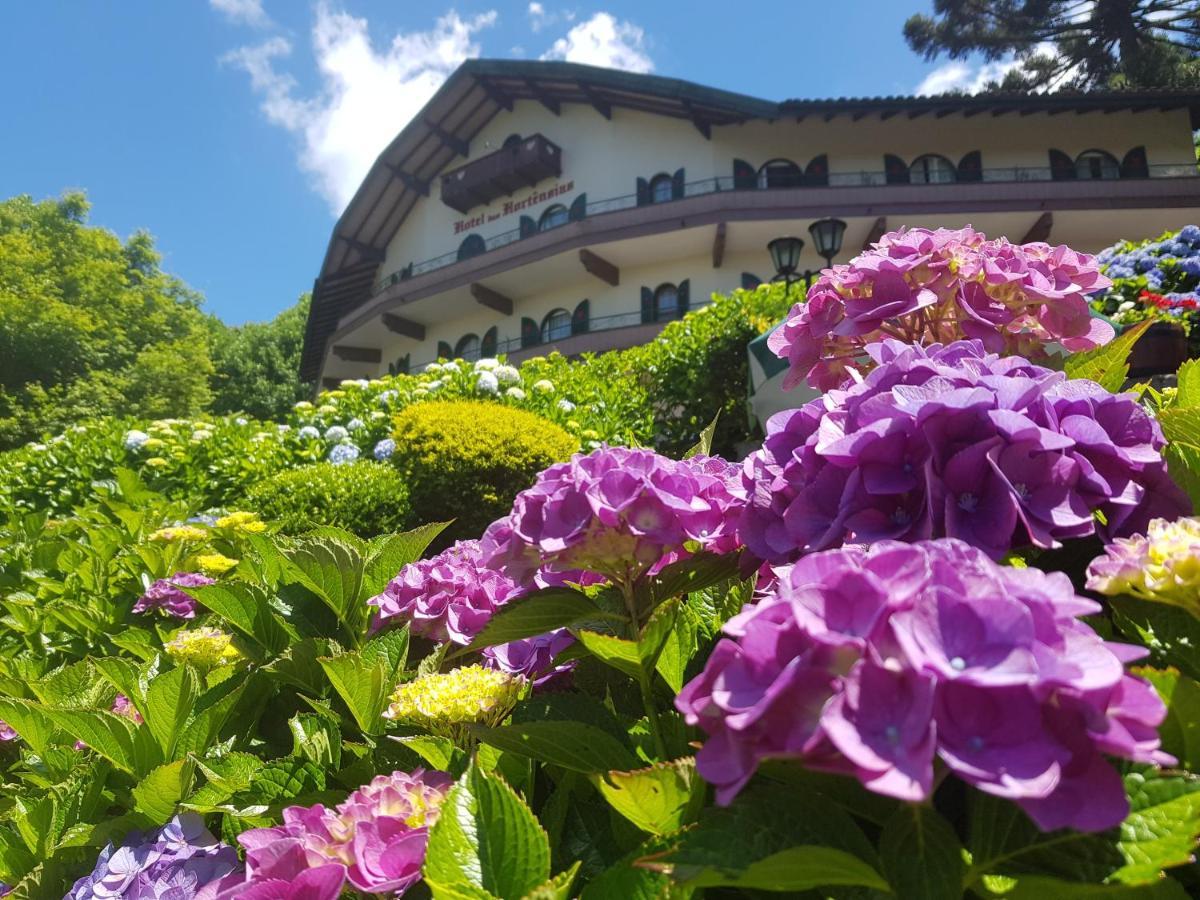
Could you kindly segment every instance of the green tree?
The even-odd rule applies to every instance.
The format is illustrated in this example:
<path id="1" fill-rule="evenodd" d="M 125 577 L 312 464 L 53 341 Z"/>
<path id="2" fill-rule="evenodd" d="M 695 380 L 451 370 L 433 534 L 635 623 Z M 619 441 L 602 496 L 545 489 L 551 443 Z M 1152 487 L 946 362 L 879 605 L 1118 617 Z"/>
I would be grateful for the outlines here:
<path id="1" fill-rule="evenodd" d="M 212 319 L 213 388 L 215 395 L 212 408 L 217 413 L 243 412 L 261 419 L 282 418 L 293 404 L 310 393 L 310 386 L 299 381 L 298 372 L 310 300 L 310 295 L 306 293 L 295 304 L 268 322 L 228 327 Z"/>
<path id="2" fill-rule="evenodd" d="M 1196 62 L 1200 41 L 1200 5 L 1194 0 L 934 0 L 934 15 L 913 14 L 905 23 L 904 34 L 909 46 L 929 60 L 945 55 L 954 60 L 980 53 L 987 62 L 1015 56 L 1020 64 L 992 87 L 1007 90 L 1032 90 L 1053 87 L 1091 88 L 1096 87 L 1200 87 L 1200 63 Z"/>

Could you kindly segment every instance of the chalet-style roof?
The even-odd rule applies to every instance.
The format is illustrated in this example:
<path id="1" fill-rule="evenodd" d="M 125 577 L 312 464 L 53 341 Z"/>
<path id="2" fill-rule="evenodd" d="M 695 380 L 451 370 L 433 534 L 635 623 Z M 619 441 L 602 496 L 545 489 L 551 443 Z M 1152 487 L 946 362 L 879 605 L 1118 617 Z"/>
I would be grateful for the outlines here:
<path id="1" fill-rule="evenodd" d="M 437 176 L 449 166 L 468 157 L 471 140 L 502 110 L 511 110 L 515 100 L 534 100 L 556 114 L 567 103 L 589 104 L 607 118 L 618 107 L 690 121 L 706 139 L 713 127 L 760 119 L 850 116 L 936 115 L 1019 112 L 1161 108 L 1188 108 L 1191 112 L 1193 127 L 1200 127 L 1200 94 L 1176 92 L 1119 92 L 1024 95 L 1001 94 L 965 96 L 860 98 L 770 101 L 707 87 L 680 80 L 557 61 L 476 60 L 465 61 L 379 156 L 335 226 L 313 293 L 301 364 L 301 378 L 312 381 L 319 373 L 327 340 L 343 316 L 369 298 L 376 272 L 388 245 L 420 198 L 429 196 Z"/>

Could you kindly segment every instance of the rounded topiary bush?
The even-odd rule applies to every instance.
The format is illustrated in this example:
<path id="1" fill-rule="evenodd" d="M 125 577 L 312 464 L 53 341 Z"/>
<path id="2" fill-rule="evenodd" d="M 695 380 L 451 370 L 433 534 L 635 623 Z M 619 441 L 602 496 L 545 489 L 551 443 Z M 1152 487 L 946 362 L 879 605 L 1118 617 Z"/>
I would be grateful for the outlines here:
<path id="1" fill-rule="evenodd" d="M 262 518 L 275 523 L 285 533 L 298 533 L 320 526 L 337 526 L 365 538 L 402 529 L 408 524 L 410 507 L 407 487 L 402 476 L 390 465 L 364 461 L 340 465 L 322 462 L 280 472 L 254 486 L 247 494 L 247 499 Z"/>
<path id="2" fill-rule="evenodd" d="M 416 403 L 395 416 L 393 435 L 397 446 L 391 461 L 399 468 L 408 484 L 414 519 L 421 523 L 454 519 L 441 541 L 478 537 L 491 522 L 509 512 L 516 494 L 532 485 L 538 473 L 550 465 L 564 460 L 579 449 L 577 440 L 560 427 L 532 413 L 488 402 L 460 401 Z"/>

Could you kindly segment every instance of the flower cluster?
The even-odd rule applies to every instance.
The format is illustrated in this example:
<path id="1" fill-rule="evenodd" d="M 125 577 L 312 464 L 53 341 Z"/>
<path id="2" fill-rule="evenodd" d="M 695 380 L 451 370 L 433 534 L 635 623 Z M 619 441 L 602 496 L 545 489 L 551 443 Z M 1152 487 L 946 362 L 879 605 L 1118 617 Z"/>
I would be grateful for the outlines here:
<path id="1" fill-rule="evenodd" d="M 17 740 L 19 736 L 15 730 L 4 721 L 0 719 L 0 742 L 9 742 Z"/>
<path id="2" fill-rule="evenodd" d="M 1142 276 L 1151 291 L 1160 291 L 1180 274 L 1200 275 L 1200 227 L 1190 225 L 1173 234 L 1168 232 L 1157 239 L 1138 243 L 1123 242 L 1100 252 L 1097 256 L 1097 261 L 1102 264 L 1107 275 L 1113 279 L 1130 279 Z"/>
<path id="3" fill-rule="evenodd" d="M 464 737 L 466 724 L 496 725 L 506 717 L 522 694 L 526 681 L 524 677 L 478 665 L 471 665 L 443 673 L 429 674 L 399 685 L 392 694 L 384 718 L 417 726 L 431 733 L 457 739 Z"/>
<path id="4" fill-rule="evenodd" d="M 188 524 L 181 524 L 161 528 L 152 533 L 149 537 L 150 540 L 167 543 L 204 541 L 209 537 L 207 530 Z"/>
<path id="5" fill-rule="evenodd" d="M 141 614 L 159 610 L 172 617 L 183 619 L 191 619 L 195 617 L 198 603 L 181 588 L 207 586 L 215 583 L 213 579 L 199 573 L 177 572 L 174 575 L 154 581 L 135 603 L 132 612 Z"/>
<path id="6" fill-rule="evenodd" d="M 1022 359 L 987 354 L 978 340 L 922 348 L 890 340 L 867 348 L 878 365 L 862 382 L 771 417 L 763 447 L 746 460 L 742 477 L 749 497 L 738 532 L 753 554 L 771 562 L 785 562 L 802 552 L 883 539 L 913 540 L 945 536 L 960 538 L 999 558 L 1016 545 L 1056 546 L 1059 541 L 1097 533 L 1106 538 L 1142 529 L 1155 516 L 1177 517 L 1191 508 L 1185 493 L 1168 477 L 1160 451 L 1165 443 L 1158 425 L 1129 394 L 1111 394 L 1092 381 L 1070 379 Z"/>
<path id="7" fill-rule="evenodd" d="M 1015 245 L 1002 238 L 992 240 L 968 227 L 960 230 L 918 228 L 885 234 L 875 246 L 847 263 L 825 270 L 808 292 L 807 301 L 794 306 L 782 326 L 768 339 L 770 349 L 790 364 L 783 386 L 791 387 L 805 380 L 822 391 L 839 386 L 851 372 L 860 372 L 871 363 L 863 354 L 865 345 L 891 335 L 912 343 L 948 342 L 962 338 L 981 339 L 989 350 L 1039 355 L 1043 343 L 1057 341 L 1071 351 L 1092 348 L 1113 339 L 1113 327 L 1091 315 L 1087 296 L 1111 285 L 1092 256 L 1040 243 Z"/>
<path id="8" fill-rule="evenodd" d="M 293 896 L 307 900 L 337 900 L 344 885 L 367 894 L 399 896 L 420 879 L 428 840 L 428 831 L 437 821 L 439 810 L 453 782 L 446 773 L 419 769 L 411 773 L 399 772 L 377 776 L 332 810 L 321 805 L 284 808 L 282 825 L 245 831 L 237 838 L 246 851 L 246 881 L 223 886 L 220 897 L 266 898 Z M 289 894 L 266 892 L 301 879 L 309 891 Z"/>
<path id="9" fill-rule="evenodd" d="M 885 540 L 866 550 L 849 548 L 812 555 L 792 566 L 775 569 L 776 582 L 762 600 L 729 621 L 703 672 L 680 691 L 676 706 L 710 737 L 696 758 L 700 773 L 717 786 L 719 803 L 729 803 L 766 757 L 794 757 L 813 768 L 852 775 L 870 790 L 909 801 L 923 801 L 931 794 L 935 755 L 957 776 L 981 790 L 1017 802 L 1042 829 L 1102 830 L 1120 823 L 1129 810 L 1122 781 L 1102 753 L 1146 763 L 1172 763 L 1160 750 L 1156 730 L 1167 711 L 1149 684 L 1124 672 L 1123 664 L 1145 654 L 1141 648 L 1105 642 L 1078 618 L 1099 611 L 1098 603 L 1076 596 L 1067 575 L 999 566 L 963 542 L 947 539 L 910 545 Z"/>
<path id="10" fill-rule="evenodd" d="M 677 558 L 693 546 L 724 553 L 736 547 L 735 522 L 741 504 L 735 467 L 717 458 L 698 457 L 677 461 L 643 449 L 604 447 L 544 470 L 533 487 L 517 495 L 511 515 L 493 524 L 485 535 L 486 565 L 499 567 L 519 584 L 528 585 L 538 576 L 584 572 L 603 576 L 627 586 L 647 572 Z"/>
<path id="11" fill-rule="evenodd" d="M 388 584 L 382 593 L 366 601 L 377 609 L 373 625 L 377 628 L 399 623 L 408 623 L 413 633 L 440 642 L 450 641 L 462 645 L 468 644 L 490 619 L 496 609 L 521 593 L 522 589 L 501 573 L 482 564 L 480 541 L 461 541 L 436 556 L 406 565 Z"/>
<path id="12" fill-rule="evenodd" d="M 231 635 L 212 627 L 202 627 L 197 629 L 178 631 L 173 638 L 164 644 L 164 650 L 179 665 L 191 665 L 202 670 L 206 670 L 233 663 L 241 659 L 241 655 L 233 645 Z"/>
<path id="13" fill-rule="evenodd" d="M 1087 588 L 1109 596 L 1126 594 L 1142 599 L 1174 604 L 1184 607 L 1200 618 L 1200 518 L 1184 518 L 1173 522 L 1157 519 L 1150 522 L 1146 534 L 1116 540 L 1105 549 L 1105 554 L 1092 562 L 1088 569 Z"/>
<path id="14" fill-rule="evenodd" d="M 196 557 L 197 564 L 203 573 L 210 576 L 218 576 L 226 573 L 237 566 L 239 561 L 219 553 L 201 554 Z"/>
<path id="15" fill-rule="evenodd" d="M 535 689 L 554 683 L 561 684 L 560 679 L 575 668 L 574 660 L 558 666 L 553 665 L 555 658 L 575 642 L 574 636 L 565 627 L 541 635 L 489 647 L 482 651 L 485 665 L 511 674 L 523 676 L 530 681 Z"/>
<path id="16" fill-rule="evenodd" d="M 133 900 L 154 900 L 170 898 L 215 898 L 217 885 L 225 878 L 237 877 L 240 867 L 236 850 L 217 841 L 195 813 L 184 813 L 174 818 L 157 833 L 145 835 L 136 832 L 129 835 L 119 849 L 110 844 L 101 851 L 94 870 L 74 883 L 64 900 L 100 900 L 104 898 L 129 898 Z"/>
<path id="17" fill-rule="evenodd" d="M 240 533 L 255 534 L 264 532 L 267 527 L 257 514 L 249 511 L 234 511 L 215 520 L 214 526 L 223 529 L 229 529 Z"/>

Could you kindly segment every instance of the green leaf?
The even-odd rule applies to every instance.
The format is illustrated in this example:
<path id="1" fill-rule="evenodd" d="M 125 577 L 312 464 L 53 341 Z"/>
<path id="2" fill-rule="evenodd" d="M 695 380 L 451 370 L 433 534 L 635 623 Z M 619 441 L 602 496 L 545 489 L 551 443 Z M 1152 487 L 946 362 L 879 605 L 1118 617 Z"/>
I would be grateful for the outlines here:
<path id="1" fill-rule="evenodd" d="M 190 760 L 178 760 L 151 770 L 133 789 L 134 808 L 150 817 L 154 822 L 166 822 L 176 811 L 177 806 L 191 790 L 195 764 Z"/>
<path id="2" fill-rule="evenodd" d="M 1177 372 L 1177 392 L 1174 405 L 1178 408 L 1200 407 L 1200 360 L 1192 359 L 1184 362 Z"/>
<path id="3" fill-rule="evenodd" d="M 594 777 L 593 782 L 610 806 L 640 829 L 655 835 L 663 835 L 677 830 L 693 820 L 703 802 L 706 790 L 703 780 L 695 773 L 695 759 L 690 757 L 673 761 L 658 763 L 650 767 L 631 771 L 611 771 Z"/>
<path id="4" fill-rule="evenodd" d="M 572 895 L 571 889 L 581 864 L 577 860 L 574 865 L 526 894 L 523 900 L 570 900 Z"/>
<path id="5" fill-rule="evenodd" d="M 409 736 L 395 736 L 391 738 L 414 751 L 433 768 L 442 771 L 450 771 L 456 754 L 456 746 L 450 739 L 432 735 L 413 735 Z"/>
<path id="6" fill-rule="evenodd" d="M 245 700 L 250 707 L 263 700 L 271 687 L 266 679 L 257 678 L 252 673 L 239 683 L 223 682 L 207 691 L 198 701 L 195 713 L 180 732 L 175 749 L 177 757 L 189 753 L 203 754 L 211 747 L 239 703 Z"/>
<path id="7" fill-rule="evenodd" d="M 1167 777 L 1148 777 L 1135 773 L 1126 777 L 1126 787 L 1131 803 L 1131 813 L 1121 825 L 1118 846 L 1127 863 L 1112 874 L 1112 879 L 1127 884 L 1151 883 L 1159 878 L 1162 870 L 1191 862 L 1200 836 L 1200 778 L 1193 776 Z"/>
<path id="8" fill-rule="evenodd" d="M 172 758 L 177 738 L 185 723 L 192 714 L 200 692 L 197 675 L 190 667 L 182 666 L 159 675 L 150 682 L 146 692 L 143 715 L 147 726 L 158 742 L 166 758 Z"/>
<path id="9" fill-rule="evenodd" d="M 636 679 L 640 679 L 643 673 L 638 643 L 614 636 L 597 632 L 583 630 L 574 633 L 585 649 L 602 662 Z"/>
<path id="10" fill-rule="evenodd" d="M 1064 369 L 1069 378 L 1088 379 L 1098 383 L 1107 390 L 1114 393 L 1120 391 L 1128 377 L 1128 359 L 1134 345 L 1151 324 L 1151 320 L 1146 320 L 1126 329 L 1110 343 L 1094 349 L 1073 354 L 1065 360 Z"/>
<path id="11" fill-rule="evenodd" d="M 951 825 L 929 805 L 907 805 L 900 808 L 884 826 L 880 839 L 879 850 L 884 872 L 898 897 L 920 897 L 929 900 L 958 900 L 963 896 L 965 867 L 963 847 Z"/>
<path id="12" fill-rule="evenodd" d="M 1194 447 L 1200 445 L 1200 407 L 1192 406 L 1188 407 L 1169 407 L 1158 412 L 1157 416 L 1163 430 L 1164 435 L 1169 442 L 1176 442 L 1188 444 Z"/>
<path id="13" fill-rule="evenodd" d="M 330 771 L 338 771 L 341 767 L 342 750 L 341 735 L 336 723 L 326 716 L 315 714 L 298 714 L 290 719 L 288 724 L 294 740 L 293 755 L 308 760 Z"/>
<path id="14" fill-rule="evenodd" d="M 299 637 L 271 607 L 267 595 L 262 588 L 243 582 L 230 581 L 224 583 L 185 589 L 195 599 L 265 650 L 269 655 L 276 655 L 286 650 L 290 641 Z"/>
<path id="15" fill-rule="evenodd" d="M 584 594 L 567 588 L 549 588 L 504 606 L 467 647 L 452 654 L 452 658 L 475 652 L 483 648 L 543 634 L 561 627 L 567 627 L 604 618 L 605 614 Z"/>
<path id="16" fill-rule="evenodd" d="M 317 659 L 336 691 L 346 704 L 359 728 L 366 734 L 380 734 L 384 729 L 383 713 L 389 696 L 399 682 L 405 665 L 408 645 L 408 633 L 406 628 L 386 632 L 369 641 L 359 650 Z"/>
<path id="17" fill-rule="evenodd" d="M 1156 662 L 1177 667 L 1184 674 L 1196 681 L 1200 681 L 1200 655 L 1195 651 L 1200 645 L 1200 620 L 1182 608 L 1164 604 L 1125 598 L 1115 598 L 1108 602 L 1114 623 L 1121 632 L 1150 649 Z"/>
<path id="18" fill-rule="evenodd" d="M 99 706 L 106 700 L 111 700 L 111 691 L 104 682 L 96 678 L 95 668 L 90 659 L 60 667 L 40 679 L 29 683 L 29 689 L 48 707 L 81 709 Z"/>
<path id="19" fill-rule="evenodd" d="M 1200 446 L 1177 441 L 1173 441 L 1164 448 L 1163 455 L 1167 463 L 1169 475 L 1188 495 L 1195 509 L 1200 509 Z"/>
<path id="20" fill-rule="evenodd" d="M 493 747 L 575 771 L 589 774 L 608 771 L 612 769 L 628 769 L 637 765 L 638 759 L 613 736 L 595 726 L 576 721 L 542 721 L 522 723 L 493 728 L 473 726 L 469 729 L 473 735 Z"/>
<path id="21" fill-rule="evenodd" d="M 735 577 L 739 573 L 740 553 L 717 554 L 709 552 L 700 552 L 665 567 L 640 592 L 649 596 L 649 604 L 651 608 L 668 599 L 706 589 Z"/>
<path id="22" fill-rule="evenodd" d="M 1164 751 L 1176 757 L 1180 767 L 1193 771 L 1200 770 L 1200 684 L 1172 668 L 1161 670 L 1138 666 L 1130 671 L 1149 680 L 1168 708 L 1168 717 L 1158 729 Z"/>
<path id="23" fill-rule="evenodd" d="M 672 598 L 656 608 L 642 629 L 637 642 L 637 648 L 640 667 L 643 673 L 650 673 L 654 671 L 665 646 L 676 625 L 682 604 L 679 598 Z"/>
<path id="24" fill-rule="evenodd" d="M 481 889 L 499 898 L 521 898 L 541 885 L 550 877 L 550 855 L 548 839 L 534 815 L 517 794 L 499 777 L 482 772 L 476 765 L 471 765 L 448 795 L 442 807 L 438 821 L 430 832 L 424 875 L 435 896 L 472 896 L 447 893 L 449 886 L 462 884 Z"/>
<path id="25" fill-rule="evenodd" d="M 138 767 L 135 746 L 136 725 L 128 719 L 104 710 L 44 710 L 50 719 L 70 735 L 113 763 L 118 768 L 132 775 Z"/>
<path id="26" fill-rule="evenodd" d="M 4 721 L 40 756 L 44 755 L 56 730 L 55 723 L 44 709 L 29 701 L 15 698 L 0 697 L 0 720 Z"/>
<path id="27" fill-rule="evenodd" d="M 831 886 L 860 886 L 882 891 L 887 891 L 887 884 L 873 868 L 861 859 L 843 851 L 821 846 L 799 846 L 792 847 L 751 863 L 746 869 L 734 875 L 710 868 L 687 883 L 692 887 L 716 887 L 723 886 L 783 892 L 796 892 Z M 934 895 L 911 894 L 901 896 L 926 898 Z"/>
<path id="28" fill-rule="evenodd" d="M 984 894 L 987 898 L 996 897 L 1005 900 L 1049 900 L 1110 900 L 1188 900 L 1193 896 L 1176 881 L 1168 878 L 1149 885 L 1100 884 L 1072 882 L 1050 877 L 1033 875 L 1020 877 L 1012 884 L 1004 883 L 1002 892 Z"/>
<path id="29" fill-rule="evenodd" d="M 363 575 L 362 594 L 368 597 L 381 593 L 388 583 L 405 566 L 421 558 L 429 545 L 450 523 L 440 522 L 425 525 L 410 531 L 378 537 L 370 542 Z"/>
<path id="30" fill-rule="evenodd" d="M 719 411 L 699 435 L 697 443 L 690 448 L 684 455 L 685 459 L 700 455 L 706 456 L 711 454 L 712 443 L 720 416 Z"/>
<path id="31" fill-rule="evenodd" d="M 296 539 L 292 546 L 283 548 L 283 577 L 290 583 L 299 583 L 311 591 L 334 612 L 340 622 L 346 625 L 351 632 L 358 633 L 366 619 L 367 609 L 360 601 L 367 599 L 362 594 L 364 560 L 356 544 L 362 544 L 351 535 L 334 529 L 324 529 L 319 533 Z"/>
<path id="32" fill-rule="evenodd" d="M 253 775 L 250 786 L 245 793 L 257 802 L 280 803 L 292 800 L 308 793 L 324 790 L 326 785 L 324 769 L 309 761 L 297 758 L 289 758 L 269 762 Z"/>

